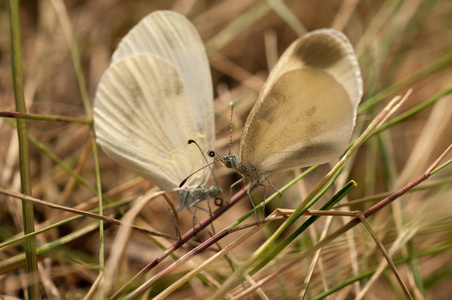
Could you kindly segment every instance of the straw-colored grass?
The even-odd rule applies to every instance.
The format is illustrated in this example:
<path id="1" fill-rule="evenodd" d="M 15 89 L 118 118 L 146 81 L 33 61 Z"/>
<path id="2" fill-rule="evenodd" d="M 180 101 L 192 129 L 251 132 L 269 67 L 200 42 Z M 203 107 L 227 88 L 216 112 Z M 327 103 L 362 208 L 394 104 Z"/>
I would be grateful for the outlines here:
<path id="1" fill-rule="evenodd" d="M 329 295 L 334 299 L 402 299 L 409 294 L 416 299 L 449 299 L 451 294 L 452 266 L 452 175 L 450 147 L 452 143 L 452 27 L 452 1 L 363 1 L 355 0 L 333 1 L 244 0 L 214 1 L 187 0 L 169 1 L 20 1 L 19 20 L 14 17 L 15 0 L 0 9 L 0 138 L 0 297 L 66 299 L 123 297 L 129 295 L 160 299 L 237 299 L 241 297 L 251 299 L 320 299 Z M 232 153 L 236 153 L 244 122 L 271 68 L 284 50 L 299 34 L 319 28 L 332 27 L 344 32 L 355 47 L 364 79 L 365 94 L 361 102 L 352 150 L 345 158 L 320 167 L 274 174 L 271 179 L 283 196 L 273 195 L 265 206 L 266 214 L 275 217 L 268 222 L 257 224 L 242 185 L 234 189 L 231 202 L 219 209 L 228 209 L 214 221 L 215 237 L 206 212 L 198 210 L 197 220 L 207 226 L 201 231 L 177 241 L 173 218 L 168 210 L 168 198 L 150 183 L 119 166 L 93 144 L 92 104 L 96 87 L 119 40 L 145 15 L 158 9 L 170 9 L 186 15 L 200 32 L 210 59 L 215 94 L 216 152 L 227 153 L 229 142 L 230 101 L 234 102 Z M 218 163 L 216 172 L 227 201 L 229 186 L 241 177 Z M 179 213 L 179 226 L 182 236 L 192 229 L 192 215 L 185 209 Z M 251 194 L 257 204 L 263 201 L 263 188 L 257 187 Z M 366 132 L 373 121 L 384 123 L 375 132 Z M 22 94 L 28 115 L 10 113 L 24 110 L 19 106 Z M 311 216 L 319 208 L 334 216 Z M 10 38 L 10 24 L 15 32 L 20 40 Z M 11 51 L 21 45 L 21 57 Z M 403 103 L 389 102 L 406 96 Z M 258 219 L 263 220 L 262 208 L 258 209 Z M 19 84 L 22 71 L 23 87 Z"/>

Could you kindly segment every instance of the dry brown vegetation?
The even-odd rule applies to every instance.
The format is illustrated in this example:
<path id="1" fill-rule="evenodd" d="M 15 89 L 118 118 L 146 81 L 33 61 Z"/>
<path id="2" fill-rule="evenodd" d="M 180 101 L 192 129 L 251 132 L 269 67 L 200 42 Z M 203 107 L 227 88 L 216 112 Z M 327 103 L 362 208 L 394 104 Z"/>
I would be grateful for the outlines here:
<path id="1" fill-rule="evenodd" d="M 312 208 L 318 209 L 351 179 L 358 184 L 341 202 L 341 211 L 364 211 L 380 200 L 421 176 L 449 146 L 452 140 L 451 56 L 452 42 L 452 1 L 373 1 L 367 0 L 321 1 L 255 0 L 203 1 L 188 0 L 168 1 L 46 0 L 40 1 L 21 1 L 20 16 L 25 98 L 28 113 L 72 117 L 77 120 L 60 122 L 52 117 L 48 120 L 26 120 L 29 137 L 29 160 L 32 196 L 45 202 L 97 213 L 96 168 L 90 137 L 90 125 L 75 121 L 91 120 L 84 110 L 82 89 L 86 86 L 90 110 L 99 78 L 107 67 L 117 43 L 142 17 L 155 10 L 170 9 L 186 15 L 200 32 L 210 59 L 215 94 L 216 150 L 220 153 L 228 152 L 229 136 L 230 100 L 235 103 L 232 152 L 236 152 L 244 122 L 272 66 L 289 44 L 305 31 L 331 26 L 345 33 L 355 48 L 363 74 L 365 91 L 354 136 L 358 137 L 370 122 L 395 95 L 404 95 L 410 87 L 414 91 L 390 120 L 415 107 L 415 112 L 368 139 L 347 162 L 341 174 L 330 189 Z M 109 297 L 175 241 L 171 238 L 153 237 L 136 230 L 119 234 L 121 226 L 105 222 L 103 234 L 99 229 L 99 221 L 39 204 L 34 204 L 34 228 L 47 230 L 36 235 L 40 293 L 42 298 L 69 299 Z M 418 299 L 450 299 L 452 263 L 452 206 L 451 165 L 447 166 L 370 217 L 368 223 L 391 256 L 411 295 Z M 233 272 L 255 254 L 258 258 L 243 274 L 250 272 L 265 255 L 255 252 L 284 221 L 273 221 L 243 241 L 225 257 L 206 265 L 201 273 L 173 291 L 167 299 L 198 299 L 212 297 L 232 275 L 242 279 L 243 285 L 230 285 L 223 294 L 227 299 L 290 263 L 294 265 L 252 293 L 248 298 L 295 299 L 304 289 L 314 255 L 304 255 L 319 239 L 326 225 L 331 233 L 352 219 L 348 217 L 322 217 L 251 278 L 244 279 Z M 309 282 L 306 299 L 320 299 L 320 293 L 331 291 L 333 299 L 353 299 L 371 283 L 365 295 L 366 299 L 400 299 L 405 295 L 388 267 L 374 280 L 372 276 L 385 259 L 366 228 L 361 224 L 324 245 Z M 0 243 L 0 297 L 25 298 L 27 282 L 23 240 L 17 240 L 23 234 L 22 202 L 4 193 L 21 191 L 17 133 L 14 119 L 2 118 L 0 122 Z M 148 201 L 138 200 L 153 186 L 119 166 L 98 148 L 100 176 L 104 198 L 104 215 L 133 222 L 138 226 L 175 236 L 174 224 L 165 199 L 160 196 Z M 164 274 L 146 292 L 145 297 L 153 298 L 223 248 L 237 241 L 253 229 L 246 229 L 230 234 L 218 243 L 167 273 L 159 273 L 214 233 L 209 225 L 170 256 L 125 289 L 131 291 L 145 280 L 157 274 Z M 0 111 L 16 111 L 12 78 L 10 29 L 7 6 L 0 7 Z M 293 185 L 265 207 L 268 215 L 277 208 L 296 209 L 333 166 L 335 162 L 318 168 Z M 217 233 L 252 209 L 246 196 L 213 223 Z M 218 163 L 215 169 L 224 192 L 241 177 Z M 299 170 L 272 175 L 272 181 L 279 189 L 298 176 Z M 192 229 L 192 215 L 186 209 L 179 214 L 181 234 Z M 275 246 L 285 241 L 308 217 L 302 217 L 276 240 Z M 84 82 L 79 81 L 74 67 L 79 59 Z M 257 203 L 262 200 L 262 188 L 257 188 L 252 194 Z M 68 45 L 67 24 L 75 39 L 72 48 Z M 198 212 L 198 222 L 209 216 L 206 212 Z M 346 203 L 358 199 L 366 200 L 352 205 Z M 245 222 L 255 222 L 253 214 Z M 104 252 L 105 266 L 99 257 Z"/>

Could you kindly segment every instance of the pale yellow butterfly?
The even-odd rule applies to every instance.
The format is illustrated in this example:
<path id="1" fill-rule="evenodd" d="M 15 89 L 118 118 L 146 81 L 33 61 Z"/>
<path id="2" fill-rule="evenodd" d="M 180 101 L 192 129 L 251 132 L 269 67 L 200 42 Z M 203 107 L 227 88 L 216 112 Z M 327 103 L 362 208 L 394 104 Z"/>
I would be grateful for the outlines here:
<path id="1" fill-rule="evenodd" d="M 349 143 L 355 123 L 357 108 L 363 93 L 361 73 L 352 46 L 344 34 L 332 29 L 322 29 L 307 33 L 292 43 L 282 56 L 272 71 L 246 121 L 242 135 L 238 155 L 232 154 L 225 155 L 222 159 L 226 166 L 234 169 L 255 183 L 262 185 L 273 173 L 286 170 L 326 163 L 341 155 Z"/>
<path id="2" fill-rule="evenodd" d="M 194 139 L 202 150 L 213 149 L 215 140 L 212 81 L 208 61 L 203 44 L 194 26 L 182 15 L 169 11 L 157 11 L 145 17 L 122 39 L 112 57 L 111 63 L 100 80 L 96 93 L 94 108 L 94 123 L 97 140 L 106 154 L 123 166 L 133 171 L 168 192 L 178 192 L 180 204 L 179 209 L 197 204 L 202 200 L 210 197 L 220 197 L 221 191 L 218 186 L 205 187 L 212 170 L 206 168 L 195 174 L 183 189 L 179 188 L 179 182 L 207 162 L 197 147 L 186 145 L 189 139 Z"/>

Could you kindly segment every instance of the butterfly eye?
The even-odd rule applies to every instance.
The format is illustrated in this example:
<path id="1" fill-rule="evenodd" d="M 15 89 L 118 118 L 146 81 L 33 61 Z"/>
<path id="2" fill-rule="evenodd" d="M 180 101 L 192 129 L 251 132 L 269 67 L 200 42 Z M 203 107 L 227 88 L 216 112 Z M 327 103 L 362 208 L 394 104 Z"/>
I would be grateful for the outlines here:
<path id="1" fill-rule="evenodd" d="M 224 199 L 217 197 L 219 198 L 215 198 L 214 203 L 217 207 L 221 207 L 222 206 L 224 201 L 222 200 Z"/>

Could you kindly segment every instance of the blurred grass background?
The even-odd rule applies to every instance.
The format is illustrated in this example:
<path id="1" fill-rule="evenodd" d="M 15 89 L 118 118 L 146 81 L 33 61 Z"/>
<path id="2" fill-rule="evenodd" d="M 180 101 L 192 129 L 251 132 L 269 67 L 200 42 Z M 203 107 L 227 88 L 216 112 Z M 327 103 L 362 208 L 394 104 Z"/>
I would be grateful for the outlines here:
<path id="1" fill-rule="evenodd" d="M 63 3 L 73 30 L 91 105 L 99 78 L 107 67 L 117 43 L 140 19 L 155 10 L 170 9 L 186 15 L 200 32 L 210 59 L 215 95 L 217 152 L 228 152 L 229 136 L 230 101 L 235 102 L 233 124 L 233 152 L 237 152 L 238 143 L 244 122 L 271 68 L 288 45 L 304 32 L 331 26 L 345 33 L 355 48 L 363 74 L 365 90 L 355 137 L 395 94 L 404 94 L 409 87 L 414 91 L 398 114 L 425 103 L 440 93 L 445 93 L 437 101 L 367 141 L 349 164 L 343 183 L 352 178 L 358 185 L 345 201 L 371 197 L 370 201 L 351 206 L 351 210 L 364 210 L 372 205 L 374 195 L 396 190 L 417 177 L 452 143 L 451 67 L 452 37 L 452 2 L 447 0 L 365 1 L 283 1 L 279 0 L 179 1 L 55 1 L 21 1 L 20 9 L 25 99 L 29 113 L 86 119 L 79 85 L 61 20 L 64 11 L 54 9 Z M 448 299 L 451 293 L 452 247 L 451 168 L 447 167 L 426 182 L 426 189 L 403 196 L 371 218 L 369 223 L 388 250 L 403 233 L 410 235 L 394 255 L 394 260 L 410 258 L 409 262 L 397 266 L 416 299 Z M 61 205 L 87 210 L 97 208 L 95 164 L 91 150 L 88 125 L 70 122 L 28 120 L 28 133 L 48 150 L 30 144 L 30 161 L 33 197 Z M 99 275 L 99 233 L 95 220 L 81 218 L 56 226 L 59 222 L 75 216 L 35 204 L 35 228 L 57 227 L 36 236 L 39 253 L 40 290 L 44 298 L 76 299 L 85 297 Z M 310 299 L 340 283 L 345 285 L 331 296 L 335 299 L 353 299 L 371 275 L 360 278 L 359 285 L 345 284 L 348 279 L 376 267 L 383 258 L 366 230 L 359 225 L 348 235 L 331 242 L 322 253 L 320 264 L 315 270 L 307 292 Z M 99 164 L 105 203 L 127 202 L 115 210 L 107 210 L 105 214 L 119 218 L 134 205 L 133 201 L 152 186 L 116 164 L 99 150 Z M 155 241 L 134 231 L 129 239 L 119 241 L 127 244 L 117 266 L 119 271 L 113 282 L 113 292 L 162 252 Z M 0 295 L 26 298 L 24 272 L 23 246 L 20 242 L 0 247 Z M 3 189 L 20 191 L 16 130 L 3 118 L 0 122 L 0 184 Z M 7 5 L 1 5 L 0 13 L 0 111 L 15 111 Z M 204 271 L 209 285 L 195 277 L 168 298 L 198 299 L 211 295 L 232 272 L 226 260 L 219 260 Z M 294 299 L 302 289 L 310 261 L 305 260 L 264 286 L 263 291 L 269 299 Z M 145 205 L 135 220 L 138 225 L 175 235 L 174 224 L 164 199 L 160 197 Z M 22 232 L 22 208 L 18 200 L 1 195 L 0 200 L 0 243 L 17 238 Z M 295 208 L 331 167 L 327 165 L 319 168 L 266 207 L 267 214 L 277 208 Z M 277 270 L 278 266 L 295 258 L 318 239 L 324 222 L 323 218 L 257 276 L 256 280 Z M 365 294 L 367 299 L 397 299 L 404 296 L 390 271 L 385 271 Z M 278 225 L 272 223 L 230 253 L 240 263 L 259 247 Z M 212 254 L 208 250 L 174 273 L 157 282 L 150 291 L 151 298 Z M 217 232 L 251 209 L 251 205 L 246 197 L 214 223 Z M 114 247 L 119 226 L 106 224 L 104 235 L 106 261 Z M 218 164 L 217 173 L 224 191 L 241 177 Z M 272 176 L 272 182 L 279 188 L 295 177 L 292 171 Z M 182 234 L 192 228 L 192 215 L 185 210 L 180 213 Z M 82 183 L 56 163 L 51 152 L 87 183 Z M 220 241 L 221 247 L 238 238 L 241 232 Z M 210 236 L 208 227 L 196 237 L 203 242 Z M 172 262 L 168 258 L 151 273 L 157 273 Z M 252 199 L 262 199 L 262 190 L 255 188 Z M 350 219 L 335 218 L 333 229 Z M 167 247 L 173 240 L 158 239 Z M 207 215 L 199 211 L 198 221 Z M 176 252 L 180 257 L 187 249 Z"/>

